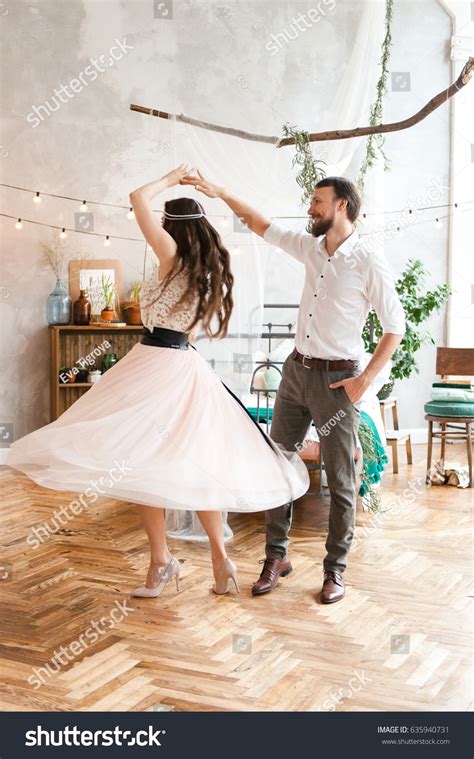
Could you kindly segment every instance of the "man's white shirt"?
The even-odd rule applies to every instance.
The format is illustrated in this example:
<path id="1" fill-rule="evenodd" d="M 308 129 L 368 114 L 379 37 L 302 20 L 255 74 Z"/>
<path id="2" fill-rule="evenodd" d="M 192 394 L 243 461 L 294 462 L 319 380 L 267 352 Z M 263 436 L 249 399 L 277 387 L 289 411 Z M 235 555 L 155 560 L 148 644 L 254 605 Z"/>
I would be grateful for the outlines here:
<path id="1" fill-rule="evenodd" d="M 284 250 L 305 266 L 305 282 L 299 309 L 295 344 L 298 351 L 303 355 L 325 359 L 361 359 L 364 353 L 362 332 L 369 310 L 373 307 L 381 323 L 384 332 L 403 335 L 405 331 L 405 316 L 391 274 L 384 256 L 381 252 L 373 252 L 366 247 L 355 229 L 331 257 L 327 254 L 324 237 L 316 238 L 308 233 L 290 231 L 273 222 L 263 235 L 265 241 Z"/>

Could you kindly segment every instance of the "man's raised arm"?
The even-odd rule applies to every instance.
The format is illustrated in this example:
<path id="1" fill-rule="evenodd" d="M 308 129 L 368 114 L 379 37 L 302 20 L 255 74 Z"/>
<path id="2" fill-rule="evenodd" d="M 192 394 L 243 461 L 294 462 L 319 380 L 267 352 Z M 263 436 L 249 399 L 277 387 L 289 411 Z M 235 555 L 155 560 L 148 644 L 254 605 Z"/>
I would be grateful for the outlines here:
<path id="1" fill-rule="evenodd" d="M 197 176 L 187 176 L 179 182 L 183 185 L 193 185 L 199 191 L 211 198 L 219 198 L 224 201 L 239 219 L 245 224 L 256 234 L 262 237 L 271 224 L 271 220 L 222 187 L 212 183 L 205 179 L 199 170 L 197 170 Z"/>

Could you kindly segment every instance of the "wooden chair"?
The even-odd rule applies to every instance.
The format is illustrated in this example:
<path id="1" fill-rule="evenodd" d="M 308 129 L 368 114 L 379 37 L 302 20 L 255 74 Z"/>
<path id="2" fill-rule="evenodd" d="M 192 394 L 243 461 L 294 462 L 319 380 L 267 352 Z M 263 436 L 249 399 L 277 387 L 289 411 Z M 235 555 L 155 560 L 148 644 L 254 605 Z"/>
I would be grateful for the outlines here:
<path id="1" fill-rule="evenodd" d="M 434 438 L 441 440 L 441 460 L 444 464 L 446 440 L 466 440 L 469 476 L 469 487 L 472 487 L 472 427 L 474 423 L 474 416 L 441 416 L 427 413 L 424 417 L 428 422 L 427 479 L 427 483 L 429 482 L 432 459 L 432 447 Z M 443 380 L 448 376 L 463 378 L 474 376 L 474 349 L 454 348 L 437 348 L 436 372 Z M 459 429 L 449 429 L 449 425 L 465 425 L 465 430 Z M 432 429 L 435 422 L 441 426 L 439 430 Z"/>
<path id="2" fill-rule="evenodd" d="M 387 429 L 387 422 L 386 415 L 388 410 L 391 410 L 392 414 L 393 428 L 395 430 L 399 430 L 398 412 L 397 405 L 397 398 L 393 396 L 388 397 L 379 401 L 380 410 L 382 418 L 383 425 L 385 430 Z"/>
<path id="3" fill-rule="evenodd" d="M 398 474 L 399 470 L 398 445 L 405 445 L 407 464 L 411 466 L 413 461 L 412 454 L 412 449 L 410 433 L 399 429 L 397 402 L 395 396 L 380 400 L 380 408 L 385 434 L 387 446 L 390 446 L 392 453 L 392 468 L 394 474 Z M 386 411 L 392 410 L 393 429 L 387 430 L 386 417 Z"/>
<path id="4" fill-rule="evenodd" d="M 405 445 L 407 464 L 411 466 L 413 462 L 412 453 L 411 438 L 410 433 L 402 430 L 390 430 L 386 432 L 386 441 L 388 446 L 390 446 L 392 453 L 392 463 L 393 473 L 396 474 L 399 472 L 398 445 Z"/>

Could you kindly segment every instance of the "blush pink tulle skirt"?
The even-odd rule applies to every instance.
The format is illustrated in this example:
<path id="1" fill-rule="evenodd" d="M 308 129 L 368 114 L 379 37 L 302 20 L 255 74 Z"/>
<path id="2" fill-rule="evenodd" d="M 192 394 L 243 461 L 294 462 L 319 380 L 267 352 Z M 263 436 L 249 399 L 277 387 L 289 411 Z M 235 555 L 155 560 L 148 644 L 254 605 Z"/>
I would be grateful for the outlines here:
<path id="1" fill-rule="evenodd" d="M 297 454 L 284 451 L 266 438 L 197 351 L 156 347 L 139 343 L 55 421 L 12 443 L 6 464 L 25 474 L 38 485 L 55 490 L 81 493 L 87 499 L 103 495 L 134 503 L 170 509 L 250 512 L 274 508 L 304 495 L 309 485 L 309 476 L 305 465 Z"/>

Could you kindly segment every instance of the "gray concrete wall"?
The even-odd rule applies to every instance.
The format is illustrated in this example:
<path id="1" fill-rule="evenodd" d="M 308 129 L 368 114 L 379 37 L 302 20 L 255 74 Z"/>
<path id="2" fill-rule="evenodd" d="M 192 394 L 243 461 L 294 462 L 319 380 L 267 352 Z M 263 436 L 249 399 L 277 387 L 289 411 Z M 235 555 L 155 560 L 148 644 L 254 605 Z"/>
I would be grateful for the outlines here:
<path id="1" fill-rule="evenodd" d="M 2 168 L 3 182 L 67 195 L 127 204 L 129 190 L 171 168 L 169 150 L 159 147 L 157 121 L 129 113 L 129 102 L 142 103 L 264 133 L 278 133 L 285 120 L 307 128 L 338 127 L 324 122 L 324 108 L 349 54 L 360 3 L 338 0 L 321 21 L 272 57 L 268 48 L 270 35 L 288 26 L 292 17 L 319 5 L 313 2 L 177 0 L 153 5 L 152 0 L 123 3 L 119 0 L 18 0 L 3 7 L 2 27 L 3 99 Z M 13 422 L 15 439 L 49 421 L 49 349 L 45 313 L 46 298 L 54 285 L 54 276 L 40 265 L 38 240 L 48 238 L 47 231 L 27 224 L 19 234 L 10 220 L 2 219 L 1 311 L 4 348 L 2 362 L 2 422 Z M 449 19 L 435 0 L 408 3 L 396 0 L 391 70 L 410 74 L 411 86 L 389 93 L 386 110 L 387 120 L 409 115 L 449 82 Z M 448 107 L 444 107 L 421 125 L 387 138 L 386 149 L 393 168 L 384 179 L 384 208 L 404 208 L 409 197 L 422 198 L 433 183 L 447 187 L 449 123 Z M 439 231 L 431 225 L 420 226 L 389 242 L 386 249 L 396 274 L 411 257 L 422 257 L 435 281 L 445 281 L 447 269 L 447 224 Z M 74 227 L 75 204 L 48 198 L 35 207 L 30 195 L 0 188 L 3 212 Z M 400 388 L 402 425 L 423 427 L 422 405 L 427 395 L 434 367 L 434 347 L 421 352 L 422 374 Z M 293 267 L 284 267 L 282 253 L 268 252 L 266 299 L 298 300 L 302 275 Z M 93 257 L 121 257 L 126 283 L 141 276 L 142 246 L 118 241 L 112 248 L 104 248 L 101 239 L 84 240 L 84 246 Z M 37 124 L 33 108 L 50 101 L 54 89 L 83 73 L 88 85 Z M 128 235 L 132 224 L 114 210 L 94 209 L 96 229 Z M 93 78 L 86 71 L 90 57 L 107 59 L 117 39 L 123 44 L 121 60 Z M 277 207 L 293 207 L 299 191 L 296 185 L 286 185 Z M 429 325 L 437 343 L 443 340 L 442 314 Z M 447 202 L 447 190 L 440 191 L 439 203 Z"/>

